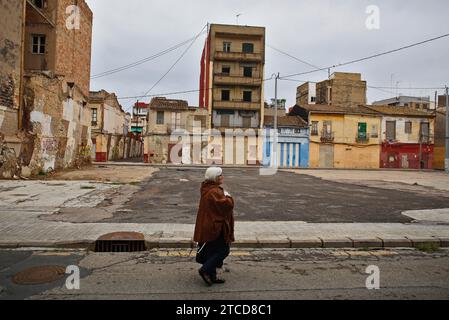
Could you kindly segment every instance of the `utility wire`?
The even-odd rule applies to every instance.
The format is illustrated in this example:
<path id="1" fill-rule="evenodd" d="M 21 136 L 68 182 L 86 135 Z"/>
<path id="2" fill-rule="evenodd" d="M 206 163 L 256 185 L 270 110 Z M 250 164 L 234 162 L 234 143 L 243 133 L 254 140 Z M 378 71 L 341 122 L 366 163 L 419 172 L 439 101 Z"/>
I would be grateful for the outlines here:
<path id="1" fill-rule="evenodd" d="M 326 70 L 344 66 L 368 60 L 379 57 L 385 55 L 393 53 L 407 49 L 427 43 L 435 41 L 449 36 L 449 33 L 443 35 L 412 44 L 395 49 L 380 53 L 365 57 L 338 64 L 327 67 L 305 72 L 297 73 L 281 77 L 281 79 L 284 78 L 289 78 L 293 76 L 303 75 L 308 74 L 314 73 L 318 71 L 324 71 Z"/>
<path id="2" fill-rule="evenodd" d="M 138 96 L 133 96 L 119 97 L 116 99 L 121 100 L 125 100 L 138 99 L 155 97 L 164 96 L 176 95 L 180 94 L 193 93 L 204 91 L 212 90 L 214 88 L 205 88 L 203 89 L 194 89 L 190 90 L 173 92 L 166 93 L 150 94 L 152 95 L 147 94 Z M 266 82 L 274 79 L 273 75 L 272 77 L 261 80 L 255 80 L 257 81 Z"/>
<path id="3" fill-rule="evenodd" d="M 147 91 L 145 92 L 144 96 L 148 95 L 166 76 L 173 70 L 178 63 L 185 55 L 188 51 L 193 45 L 199 37 L 203 34 L 205 30 L 203 30 L 207 27 L 207 23 L 202 29 L 199 34 L 198 34 L 192 39 L 190 44 L 184 51 L 181 55 L 168 70 L 167 72 L 163 74 L 161 78 Z"/>
<path id="4" fill-rule="evenodd" d="M 272 46 L 268 44 L 267 43 L 267 47 L 268 47 L 277 52 L 287 56 L 293 59 L 309 66 L 312 67 L 318 71 L 319 70 L 325 72 L 322 68 L 314 65 L 308 62 L 298 58 L 286 52 Z"/>
<path id="5" fill-rule="evenodd" d="M 95 79 L 111 75 L 119 72 L 124 71 L 137 66 L 145 63 L 160 57 L 173 51 L 187 44 L 193 40 L 197 38 L 196 36 L 194 37 L 189 39 L 158 53 L 153 55 L 134 62 L 117 68 L 106 71 L 103 72 L 92 76 L 91 79 Z M 201 32 L 204 33 L 205 31 Z"/>

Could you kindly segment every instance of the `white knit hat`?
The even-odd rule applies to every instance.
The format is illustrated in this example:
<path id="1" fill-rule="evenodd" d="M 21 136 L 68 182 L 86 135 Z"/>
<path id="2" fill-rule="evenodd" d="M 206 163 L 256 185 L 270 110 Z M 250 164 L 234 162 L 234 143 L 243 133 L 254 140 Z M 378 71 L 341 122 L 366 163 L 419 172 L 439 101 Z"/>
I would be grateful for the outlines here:
<path id="1" fill-rule="evenodd" d="M 206 181 L 216 181 L 217 177 L 220 177 L 218 176 L 222 175 L 223 171 L 221 168 L 217 167 L 211 167 L 207 169 L 205 176 Z"/>

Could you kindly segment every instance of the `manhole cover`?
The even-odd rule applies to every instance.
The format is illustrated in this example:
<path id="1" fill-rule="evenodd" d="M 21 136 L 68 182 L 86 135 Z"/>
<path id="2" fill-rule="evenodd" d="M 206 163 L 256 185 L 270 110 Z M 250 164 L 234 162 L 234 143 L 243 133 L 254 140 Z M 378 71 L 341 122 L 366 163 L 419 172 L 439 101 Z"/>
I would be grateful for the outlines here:
<path id="1" fill-rule="evenodd" d="M 36 267 L 33 267 L 20 272 L 15 275 L 12 279 L 13 283 L 20 285 L 35 285 L 49 283 L 53 282 L 60 279 L 64 277 L 66 268 L 62 266 L 40 266 Z"/>
<path id="2" fill-rule="evenodd" d="M 95 243 L 95 252 L 138 252 L 146 250 L 145 241 L 144 235 L 140 233 L 134 232 L 115 232 L 117 233 L 112 233 L 101 236 Z"/>

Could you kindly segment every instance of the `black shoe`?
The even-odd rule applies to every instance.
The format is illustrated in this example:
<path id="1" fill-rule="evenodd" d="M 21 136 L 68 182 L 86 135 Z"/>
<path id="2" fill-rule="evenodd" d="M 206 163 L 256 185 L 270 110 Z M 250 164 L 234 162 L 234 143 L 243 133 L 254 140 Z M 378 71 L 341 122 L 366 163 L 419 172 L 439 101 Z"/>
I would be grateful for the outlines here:
<path id="1" fill-rule="evenodd" d="M 214 279 L 213 282 L 215 284 L 223 284 L 227 281 L 226 280 L 217 278 L 218 279 Z"/>
<path id="2" fill-rule="evenodd" d="M 209 287 L 213 285 L 214 282 L 212 280 L 210 276 L 201 269 L 199 270 L 199 274 L 204 281 Z"/>

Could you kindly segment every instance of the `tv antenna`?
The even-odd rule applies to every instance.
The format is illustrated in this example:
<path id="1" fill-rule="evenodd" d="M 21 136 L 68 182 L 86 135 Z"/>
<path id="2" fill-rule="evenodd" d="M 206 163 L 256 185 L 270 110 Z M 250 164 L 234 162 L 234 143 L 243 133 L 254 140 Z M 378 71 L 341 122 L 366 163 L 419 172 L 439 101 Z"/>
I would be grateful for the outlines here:
<path id="1" fill-rule="evenodd" d="M 236 15 L 236 22 L 238 26 L 239 24 L 239 17 L 244 14 L 240 13 Z"/>

